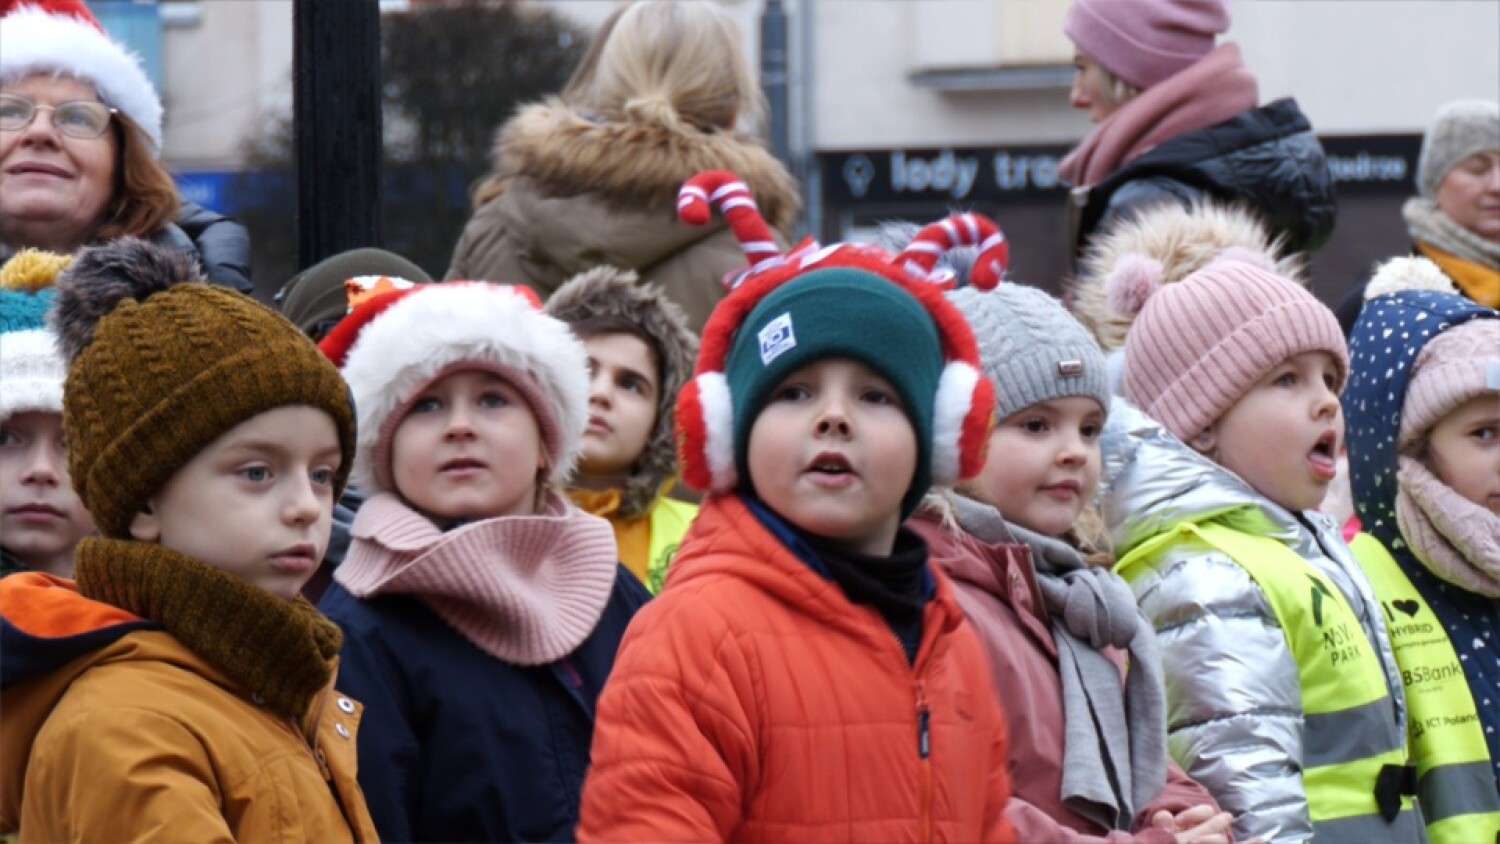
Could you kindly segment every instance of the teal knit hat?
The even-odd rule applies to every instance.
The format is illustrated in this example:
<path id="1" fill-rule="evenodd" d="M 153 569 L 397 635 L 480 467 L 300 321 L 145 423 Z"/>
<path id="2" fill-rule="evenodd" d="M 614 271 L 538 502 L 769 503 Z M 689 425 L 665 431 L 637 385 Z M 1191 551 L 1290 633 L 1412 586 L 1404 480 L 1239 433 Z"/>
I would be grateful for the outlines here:
<path id="1" fill-rule="evenodd" d="M 705 327 L 694 377 L 679 393 L 676 417 L 679 459 L 683 479 L 691 488 L 716 493 L 734 491 L 747 476 L 749 431 L 774 388 L 793 372 L 817 361 L 841 357 L 862 363 L 889 381 L 901 399 L 918 444 L 918 463 L 903 502 L 903 518 L 910 515 L 930 486 L 946 486 L 974 476 L 982 468 L 994 413 L 994 387 L 981 373 L 977 343 L 962 314 L 941 295 L 952 278 L 933 271 L 937 255 L 954 245 L 983 243 L 980 265 L 987 269 L 982 286 L 993 287 L 1003 273 L 1007 247 L 993 223 L 973 215 L 952 218 L 924 229 L 907 249 L 896 255 L 877 247 L 849 243 L 821 247 L 810 239 L 786 255 L 778 253 L 744 185 L 722 170 L 691 179 L 679 196 L 679 217 L 692 224 L 707 223 L 709 202 L 720 207 L 751 261 L 750 269 L 729 279 L 732 292 L 715 308 Z"/>
<path id="2" fill-rule="evenodd" d="M 735 336 L 725 371 L 733 407 L 735 465 L 741 477 L 747 477 L 749 431 L 775 387 L 797 370 L 821 360 L 840 358 L 859 361 L 889 381 L 899 396 L 917 437 L 918 459 L 911 490 L 903 504 L 903 517 L 911 513 L 931 484 L 931 454 L 934 402 L 945 361 L 941 340 L 932 317 L 915 297 L 881 276 L 858 268 L 837 267 L 809 272 L 773 290 L 751 312 Z"/>

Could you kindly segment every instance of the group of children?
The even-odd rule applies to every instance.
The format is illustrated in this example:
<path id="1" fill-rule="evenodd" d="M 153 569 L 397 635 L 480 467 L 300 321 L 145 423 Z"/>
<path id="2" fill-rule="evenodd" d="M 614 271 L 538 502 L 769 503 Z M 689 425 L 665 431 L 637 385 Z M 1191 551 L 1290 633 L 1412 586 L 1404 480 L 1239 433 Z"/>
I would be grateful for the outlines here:
<path id="1" fill-rule="evenodd" d="M 81 251 L 71 262 L 25 252 L 4 267 L 0 453 L 7 577 L 0 581 L 0 828 L 28 840 L 578 840 L 1491 841 L 1500 833 L 1500 659 L 1500 313 L 1462 300 L 1419 258 L 1383 267 L 1349 348 L 1332 314 L 1251 240 L 1181 262 L 1180 243 L 1115 256 L 1102 294 L 1127 330 L 1115 363 L 1055 298 L 1009 280 L 993 291 L 993 254 L 982 251 L 970 285 L 958 249 L 935 271 L 926 251 L 843 244 L 760 257 L 708 319 L 700 348 L 680 310 L 635 274 L 599 268 L 539 301 L 529 289 L 479 281 L 390 286 L 360 299 L 317 345 L 278 313 L 203 280 L 185 260 L 130 238 Z M 1366 532 L 1350 546 L 1317 511 L 1346 440 L 1355 497 Z M 345 553 L 316 607 L 299 594 L 322 562 L 346 483 L 362 494 Z M 677 476 L 704 495 L 700 507 L 673 498 Z"/>

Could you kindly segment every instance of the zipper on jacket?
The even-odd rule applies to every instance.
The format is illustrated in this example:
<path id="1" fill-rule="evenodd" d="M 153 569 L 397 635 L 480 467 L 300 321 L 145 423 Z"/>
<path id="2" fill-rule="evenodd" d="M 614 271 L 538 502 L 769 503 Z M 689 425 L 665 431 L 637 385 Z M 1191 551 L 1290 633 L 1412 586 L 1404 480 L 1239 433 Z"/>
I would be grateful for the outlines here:
<path id="1" fill-rule="evenodd" d="M 916 704 L 918 720 L 918 748 L 922 771 L 922 818 L 923 842 L 932 841 L 931 819 L 932 805 L 932 776 L 930 758 L 931 745 L 930 726 L 930 710 L 926 696 L 924 683 L 919 679 L 916 684 Z"/>

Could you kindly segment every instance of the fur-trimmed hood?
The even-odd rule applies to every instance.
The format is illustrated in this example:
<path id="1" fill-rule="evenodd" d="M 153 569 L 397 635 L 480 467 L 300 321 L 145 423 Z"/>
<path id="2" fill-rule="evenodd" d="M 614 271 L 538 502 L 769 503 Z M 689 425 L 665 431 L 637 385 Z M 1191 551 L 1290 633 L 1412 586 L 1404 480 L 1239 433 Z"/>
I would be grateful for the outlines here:
<path id="1" fill-rule="evenodd" d="M 705 170 L 728 169 L 745 180 L 769 224 L 787 237 L 800 210 L 799 194 L 793 178 L 756 138 L 730 131 L 706 132 L 692 128 L 674 129 L 658 124 L 638 122 L 608 122 L 592 119 L 556 98 L 551 99 L 523 108 L 499 130 L 492 153 L 493 179 L 502 182 L 517 175 L 532 179 L 552 195 L 594 194 L 632 206 L 652 205 L 675 210 L 677 191 L 685 181 Z"/>
<path id="2" fill-rule="evenodd" d="M 1177 282 L 1200 269 L 1231 247 L 1240 247 L 1266 255 L 1278 274 L 1305 287 L 1307 283 L 1299 257 L 1285 254 L 1283 239 L 1273 237 L 1252 211 L 1237 206 L 1202 200 L 1187 208 L 1173 201 L 1146 209 L 1112 227 L 1106 235 L 1094 238 L 1081 259 L 1077 276 L 1068 283 L 1066 300 L 1075 317 L 1093 335 L 1106 354 L 1122 349 L 1135 316 L 1114 311 L 1106 291 L 1106 282 L 1125 256 L 1144 255 L 1161 263 L 1163 270 L 1162 283 Z"/>
<path id="3" fill-rule="evenodd" d="M 628 520 L 646 513 L 676 473 L 674 410 L 677 394 L 692 375 L 700 339 L 689 329 L 686 314 L 655 284 L 641 281 L 633 271 L 601 266 L 572 278 L 547 300 L 546 311 L 569 325 L 597 317 L 617 317 L 635 325 L 655 339 L 662 372 L 655 425 L 642 455 L 633 466 L 624 486 L 619 514 Z"/>

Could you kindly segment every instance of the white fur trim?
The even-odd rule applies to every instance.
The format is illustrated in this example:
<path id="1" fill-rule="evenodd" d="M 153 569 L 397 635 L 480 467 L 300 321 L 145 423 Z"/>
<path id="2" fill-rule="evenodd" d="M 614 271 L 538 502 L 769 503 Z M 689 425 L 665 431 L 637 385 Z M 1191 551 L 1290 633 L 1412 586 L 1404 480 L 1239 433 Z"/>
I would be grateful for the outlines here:
<path id="1" fill-rule="evenodd" d="M 0 20 L 0 80 L 11 82 L 38 72 L 61 73 L 92 83 L 107 104 L 120 110 L 143 128 L 159 153 L 162 143 L 163 107 L 139 57 L 89 24 L 71 16 L 50 14 L 34 6 L 24 6 Z"/>
<path id="2" fill-rule="evenodd" d="M 0 420 L 15 413 L 35 411 L 62 412 L 63 385 L 67 372 L 51 331 L 36 329 L 0 333 Z"/>
<path id="3" fill-rule="evenodd" d="M 1403 256 L 1388 260 L 1377 268 L 1367 285 L 1364 297 L 1366 301 L 1382 296 L 1409 290 L 1428 290 L 1445 293 L 1459 293 L 1453 281 L 1429 258 Z"/>
<path id="4" fill-rule="evenodd" d="M 343 374 L 353 393 L 358 423 L 355 466 L 350 480 L 367 495 L 382 491 L 374 476 L 373 455 L 383 424 L 390 415 L 443 368 L 465 361 L 480 361 L 530 372 L 555 412 L 562 437 L 561 453 L 548 478 L 560 486 L 572 473 L 582 448 L 581 438 L 588 424 L 589 377 L 586 350 L 564 323 L 541 312 L 514 290 L 496 285 L 465 283 L 427 286 L 397 302 L 364 327 L 346 359 Z"/>
<path id="5" fill-rule="evenodd" d="M 936 394 L 933 420 L 932 469 L 932 482 L 934 486 L 951 486 L 959 481 L 961 468 L 960 451 L 964 422 L 972 406 L 974 392 L 979 382 L 980 374 L 976 368 L 962 361 L 953 361 L 944 366 Z"/>
<path id="6" fill-rule="evenodd" d="M 705 455 L 711 475 L 711 491 L 722 492 L 732 489 L 737 482 L 734 452 L 733 414 L 731 393 L 727 379 L 723 372 L 708 372 L 698 376 L 697 380 L 705 434 Z"/>

